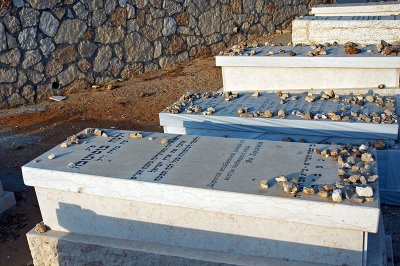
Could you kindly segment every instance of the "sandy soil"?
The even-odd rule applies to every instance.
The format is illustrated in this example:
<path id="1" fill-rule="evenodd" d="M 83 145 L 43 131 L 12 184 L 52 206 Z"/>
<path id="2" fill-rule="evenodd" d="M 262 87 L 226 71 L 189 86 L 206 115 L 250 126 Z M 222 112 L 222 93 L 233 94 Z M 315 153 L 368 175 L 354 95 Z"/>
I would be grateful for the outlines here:
<path id="1" fill-rule="evenodd" d="M 158 114 L 161 110 L 172 103 L 187 91 L 215 91 L 222 87 L 221 70 L 214 66 L 214 59 L 210 57 L 203 57 L 184 64 L 166 69 L 140 75 L 127 81 L 119 83 L 114 90 L 101 89 L 89 89 L 85 92 L 68 96 L 67 100 L 60 102 L 45 101 L 35 105 L 24 106 L 17 108 L 0 110 L 0 178 L 5 189 L 16 192 L 17 206 L 0 217 L 0 265 L 30 265 L 32 261 L 25 235 L 37 223 L 41 221 L 41 217 L 34 190 L 23 185 L 20 167 L 45 151 L 63 141 L 68 136 L 88 127 L 113 128 L 132 130 L 162 131 L 159 125 Z M 387 234 L 392 234 L 395 254 L 395 260 L 400 266 L 400 207 L 383 206 Z M 11 149 L 13 142 L 21 144 L 24 148 L 16 150 Z M 287 41 L 284 37 L 282 42 Z"/>

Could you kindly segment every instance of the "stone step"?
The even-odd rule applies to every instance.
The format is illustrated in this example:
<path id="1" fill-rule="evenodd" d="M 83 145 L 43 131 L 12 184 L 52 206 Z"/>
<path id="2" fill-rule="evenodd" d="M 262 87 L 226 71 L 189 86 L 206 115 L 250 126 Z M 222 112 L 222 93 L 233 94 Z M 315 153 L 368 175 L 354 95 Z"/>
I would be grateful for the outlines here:
<path id="1" fill-rule="evenodd" d="M 317 16 L 383 16 L 400 15 L 400 3 L 397 1 L 389 1 L 387 2 L 358 3 L 340 4 L 336 4 L 318 5 L 312 8 L 310 14 Z"/>
<path id="2" fill-rule="evenodd" d="M 331 43 L 336 42 L 340 44 L 344 44 L 350 41 L 360 44 L 366 45 L 371 44 L 377 44 L 384 40 L 389 43 L 400 41 L 400 23 L 399 16 L 328 16 L 304 16 L 293 21 L 292 26 L 292 38 L 293 44 L 322 44 L 326 42 Z"/>
<path id="3" fill-rule="evenodd" d="M 326 47 L 326 55 L 310 56 L 306 54 L 314 51 L 311 46 L 263 46 L 256 48 L 248 48 L 240 50 L 240 54 L 249 54 L 249 56 L 236 56 L 222 55 L 216 56 L 216 65 L 222 67 L 223 85 L 224 91 L 263 91 L 290 90 L 305 91 L 315 89 L 349 89 L 376 88 L 383 83 L 387 87 L 399 87 L 399 80 L 400 56 L 385 56 L 378 53 L 375 45 L 369 45 L 360 48 L 360 54 L 346 55 L 344 46 L 338 45 Z M 297 56 L 289 56 L 290 52 L 294 52 Z"/>

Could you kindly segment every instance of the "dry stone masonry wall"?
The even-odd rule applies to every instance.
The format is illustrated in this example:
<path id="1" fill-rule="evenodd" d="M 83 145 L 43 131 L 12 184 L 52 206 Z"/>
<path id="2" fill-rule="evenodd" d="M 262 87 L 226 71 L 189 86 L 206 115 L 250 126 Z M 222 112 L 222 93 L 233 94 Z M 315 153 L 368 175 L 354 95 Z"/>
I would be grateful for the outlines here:
<path id="1" fill-rule="evenodd" d="M 0 107 L 15 106 L 36 101 L 51 95 L 74 92 L 94 84 L 102 84 L 118 78 L 126 79 L 136 74 L 156 69 L 189 59 L 206 52 L 217 53 L 226 47 L 245 39 L 250 35 L 260 35 L 274 32 L 287 26 L 296 16 L 306 14 L 309 8 L 322 0 L 133 0 L 0 0 Z"/>

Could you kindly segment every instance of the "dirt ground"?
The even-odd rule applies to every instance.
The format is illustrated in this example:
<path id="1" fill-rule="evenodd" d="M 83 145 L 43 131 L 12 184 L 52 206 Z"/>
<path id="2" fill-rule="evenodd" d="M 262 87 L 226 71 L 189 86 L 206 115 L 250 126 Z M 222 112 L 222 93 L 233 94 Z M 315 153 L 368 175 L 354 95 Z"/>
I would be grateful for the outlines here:
<path id="1" fill-rule="evenodd" d="M 115 90 L 99 89 L 89 89 L 82 93 L 71 95 L 65 101 L 59 102 L 47 101 L 32 105 L 17 108 L 0 110 L 0 176 L 4 189 L 15 192 L 17 200 L 17 206 L 0 217 L 0 265 L 31 265 L 32 261 L 25 235 L 37 223 L 41 221 L 41 217 L 36 197 L 33 188 L 24 187 L 20 167 L 52 147 L 62 142 L 68 136 L 89 127 L 126 129 L 124 130 L 163 131 L 159 125 L 158 113 L 164 108 L 172 103 L 187 91 L 215 91 L 222 87 L 221 70 L 215 66 L 214 57 L 203 57 L 181 65 L 141 75 L 120 83 Z M 392 235 L 396 263 L 400 266 L 400 207 L 383 206 L 383 211 L 386 233 Z M 13 151 L 12 145 L 15 141 L 24 147 Z"/>

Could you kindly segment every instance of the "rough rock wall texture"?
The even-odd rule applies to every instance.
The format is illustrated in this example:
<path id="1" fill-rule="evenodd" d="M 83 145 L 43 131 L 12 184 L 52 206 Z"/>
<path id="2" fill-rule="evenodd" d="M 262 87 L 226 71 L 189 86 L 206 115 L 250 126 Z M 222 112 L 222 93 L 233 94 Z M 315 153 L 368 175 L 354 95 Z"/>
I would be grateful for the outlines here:
<path id="1" fill-rule="evenodd" d="M 37 101 L 50 95 L 74 92 L 94 84 L 103 84 L 118 78 L 126 79 L 136 74 L 184 61 L 206 52 L 217 53 L 226 47 L 245 39 L 250 35 L 267 34 L 286 27 L 295 16 L 306 14 L 312 5 L 330 0 L 62 0 L 0 0 L 0 107 L 14 106 Z"/>

